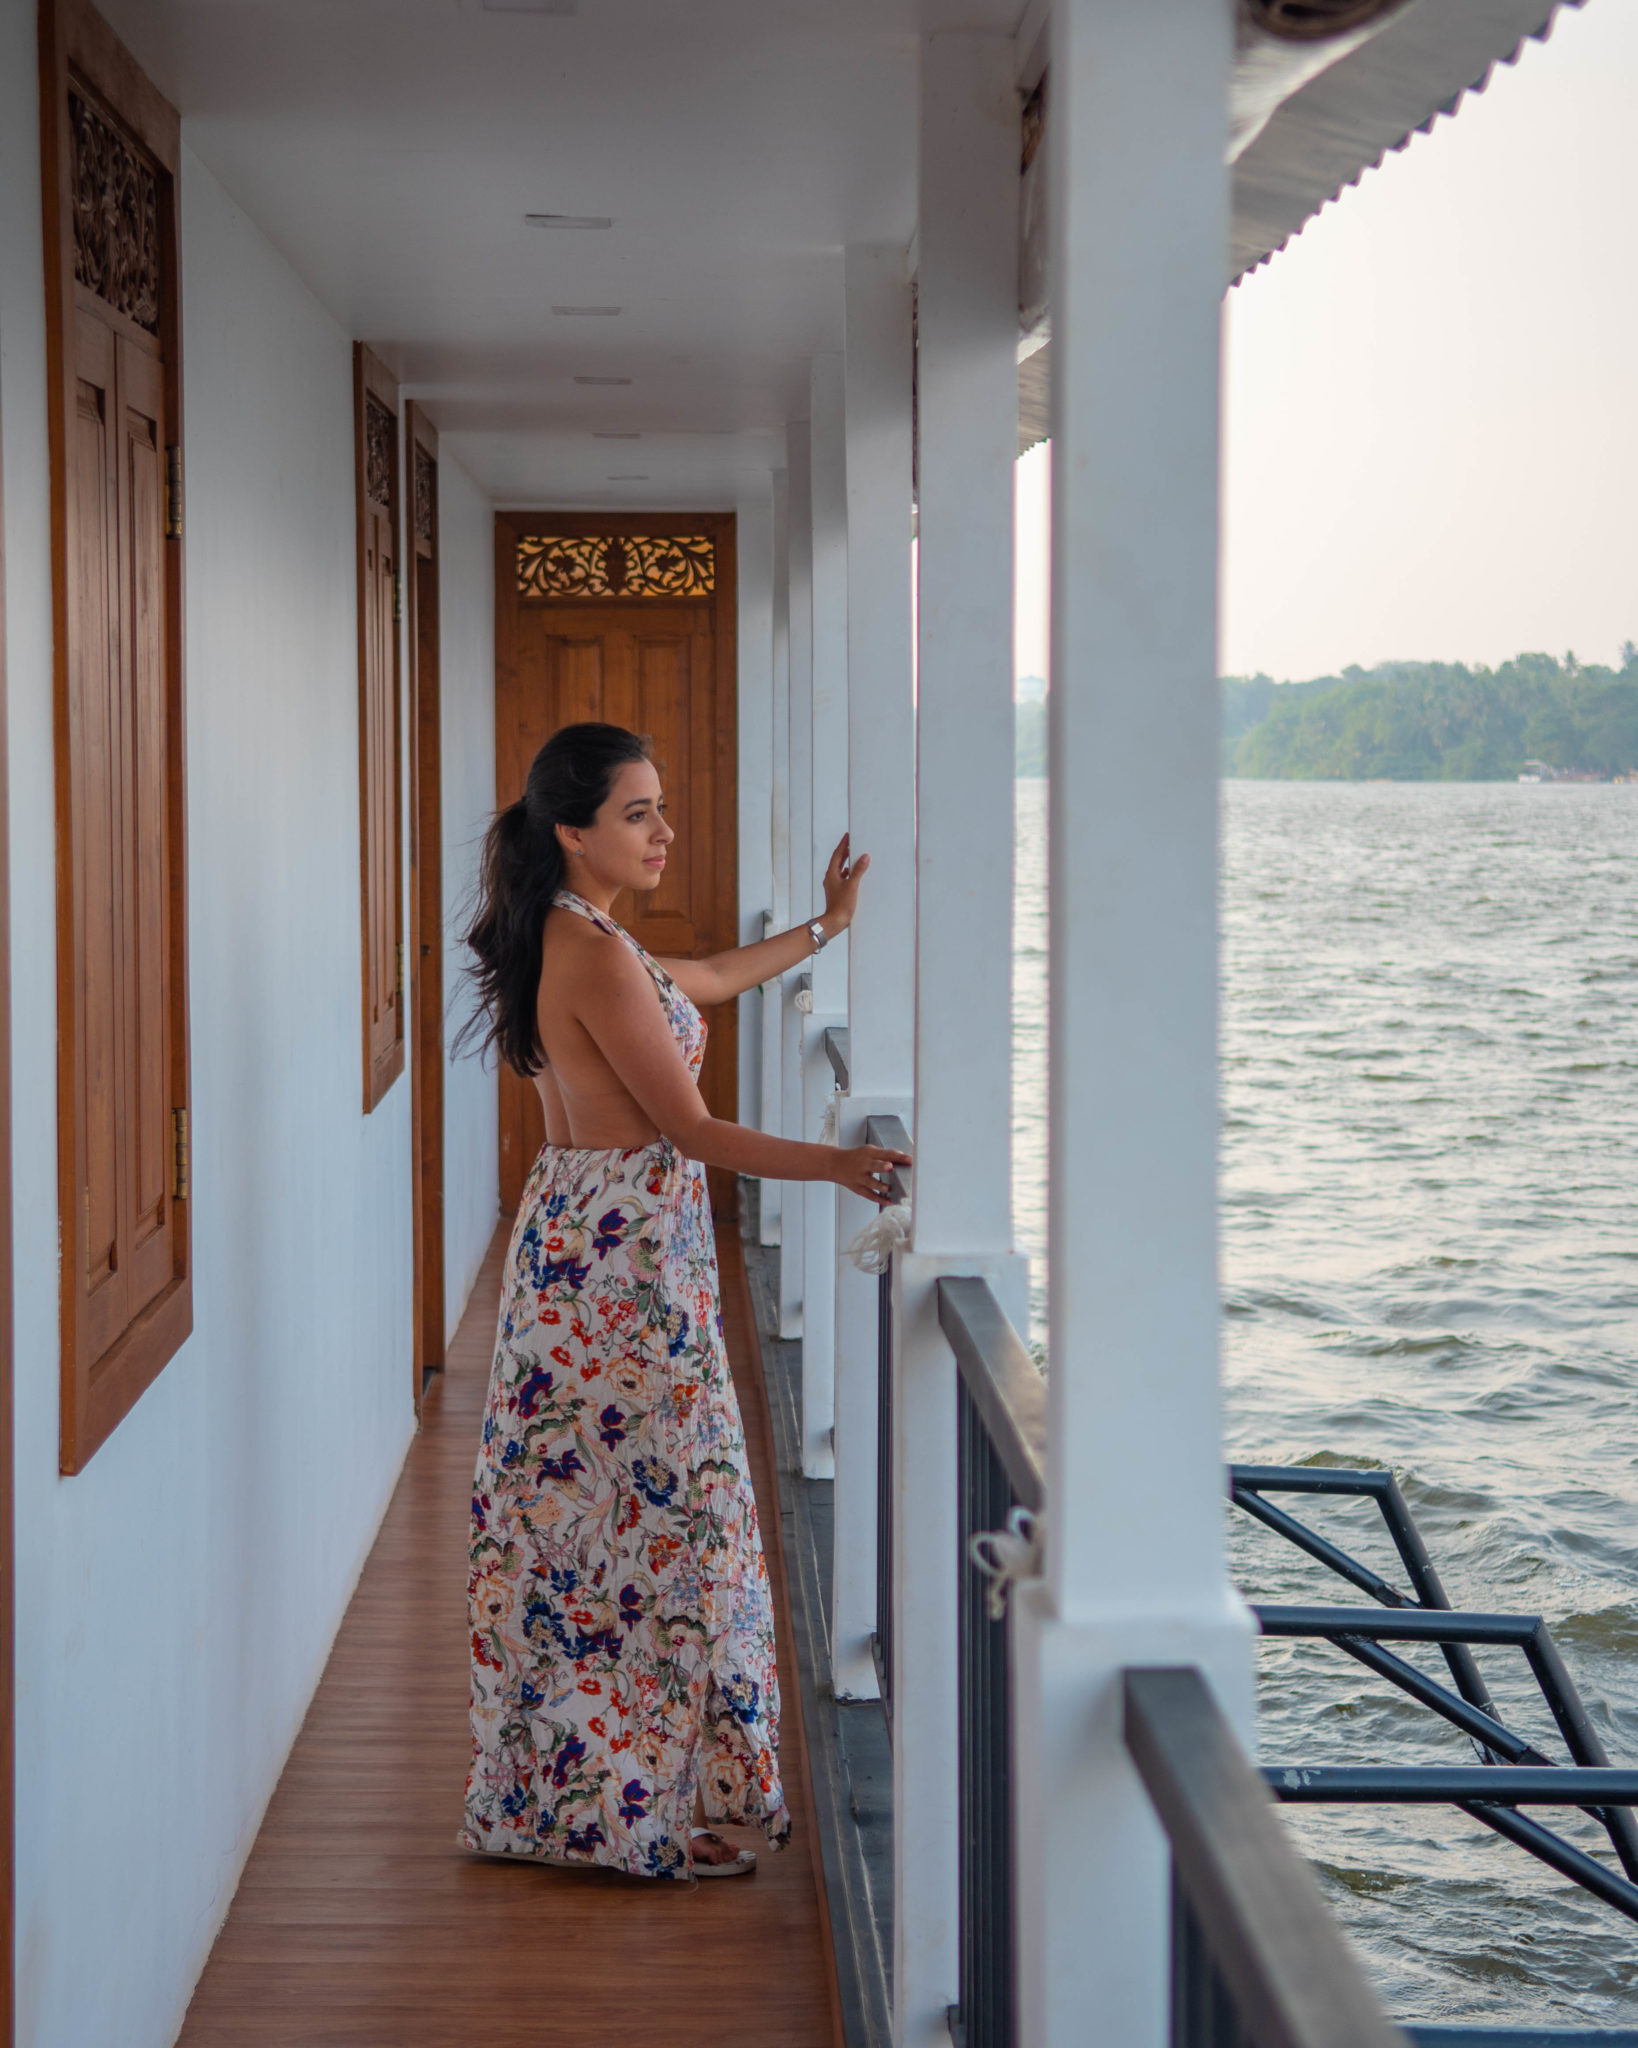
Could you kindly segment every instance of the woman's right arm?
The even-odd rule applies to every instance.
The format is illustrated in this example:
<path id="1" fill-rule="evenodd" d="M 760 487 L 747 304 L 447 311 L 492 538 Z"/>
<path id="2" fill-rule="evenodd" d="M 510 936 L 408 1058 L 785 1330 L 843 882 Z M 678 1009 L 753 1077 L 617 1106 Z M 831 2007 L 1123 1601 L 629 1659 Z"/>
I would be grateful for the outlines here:
<path id="1" fill-rule="evenodd" d="M 617 942 L 591 949 L 576 989 L 574 1012 L 624 1087 L 664 1137 L 689 1158 L 751 1176 L 790 1181 L 832 1180 L 869 1200 L 886 1200 L 886 1176 L 893 1165 L 909 1166 L 909 1156 L 876 1146 L 841 1148 L 779 1138 L 712 1116 L 681 1056 L 647 970 L 630 950 Z"/>

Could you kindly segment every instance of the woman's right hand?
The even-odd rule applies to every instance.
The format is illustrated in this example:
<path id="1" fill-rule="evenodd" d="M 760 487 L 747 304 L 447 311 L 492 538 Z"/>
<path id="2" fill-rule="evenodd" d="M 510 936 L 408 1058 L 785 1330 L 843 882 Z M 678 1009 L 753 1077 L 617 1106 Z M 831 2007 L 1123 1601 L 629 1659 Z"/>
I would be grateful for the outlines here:
<path id="1" fill-rule="evenodd" d="M 913 1164 L 910 1155 L 875 1145 L 867 1144 L 839 1150 L 835 1155 L 835 1168 L 831 1177 L 841 1186 L 866 1199 L 883 1206 L 892 1200 L 891 1177 L 893 1167 L 908 1168 Z"/>

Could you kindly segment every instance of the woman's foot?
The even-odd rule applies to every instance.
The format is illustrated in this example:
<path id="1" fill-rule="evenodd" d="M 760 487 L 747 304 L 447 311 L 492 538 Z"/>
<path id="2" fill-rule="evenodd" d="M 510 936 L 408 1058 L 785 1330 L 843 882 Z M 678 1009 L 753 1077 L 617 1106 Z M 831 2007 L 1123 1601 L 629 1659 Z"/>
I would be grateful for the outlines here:
<path id="1" fill-rule="evenodd" d="M 693 1874 L 697 1877 L 723 1877 L 747 1875 L 755 1870 L 757 1858 L 753 1851 L 736 1847 L 708 1829 L 696 1826 L 691 1832 L 690 1852 Z"/>

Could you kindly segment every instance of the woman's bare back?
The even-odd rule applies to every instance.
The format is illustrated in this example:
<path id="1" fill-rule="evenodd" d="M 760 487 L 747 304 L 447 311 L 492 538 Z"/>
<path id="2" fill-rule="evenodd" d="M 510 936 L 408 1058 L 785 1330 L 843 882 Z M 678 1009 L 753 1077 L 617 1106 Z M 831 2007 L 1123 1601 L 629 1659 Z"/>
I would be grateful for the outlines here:
<path id="1" fill-rule="evenodd" d="M 608 973 L 623 944 L 573 911 L 553 907 L 545 923 L 537 1012 L 538 1029 L 547 1064 L 533 1077 L 544 1109 L 548 1143 L 561 1147 L 612 1149 L 648 1145 L 658 1138 L 657 1128 L 622 1082 L 575 1011 L 573 991 Z"/>

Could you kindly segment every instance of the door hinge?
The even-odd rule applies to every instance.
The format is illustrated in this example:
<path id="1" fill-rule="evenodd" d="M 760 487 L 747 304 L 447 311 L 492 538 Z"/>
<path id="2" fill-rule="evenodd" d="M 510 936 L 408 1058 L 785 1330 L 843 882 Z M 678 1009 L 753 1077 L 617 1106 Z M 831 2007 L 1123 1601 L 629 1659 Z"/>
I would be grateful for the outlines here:
<path id="1" fill-rule="evenodd" d="M 172 1198 L 177 1201 L 189 1200 L 190 1193 L 189 1111 L 185 1108 L 174 1108 L 172 1113 L 173 1129 L 173 1175 Z"/>
<path id="2" fill-rule="evenodd" d="M 403 620 L 403 585 L 401 572 L 395 571 L 393 575 L 393 621 L 397 623 Z"/>
<path id="3" fill-rule="evenodd" d="M 396 977 L 395 992 L 401 1002 L 404 992 L 404 970 L 405 950 L 403 941 L 398 941 L 396 949 Z"/>
<path id="4" fill-rule="evenodd" d="M 169 539 L 181 539 L 183 529 L 183 500 L 182 459 L 180 445 L 167 445 L 165 456 L 166 494 L 165 519 L 165 536 Z"/>

